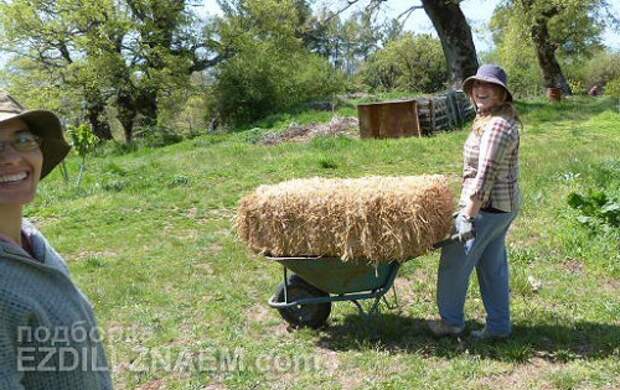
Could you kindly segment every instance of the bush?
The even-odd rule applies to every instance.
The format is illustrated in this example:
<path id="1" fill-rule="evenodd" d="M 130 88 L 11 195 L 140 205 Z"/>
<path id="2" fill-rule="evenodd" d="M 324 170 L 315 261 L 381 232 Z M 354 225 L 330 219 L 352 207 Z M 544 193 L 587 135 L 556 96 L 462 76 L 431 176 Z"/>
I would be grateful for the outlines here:
<path id="1" fill-rule="evenodd" d="M 582 215 L 578 217 L 578 221 L 584 224 L 591 224 L 596 220 L 614 227 L 620 227 L 620 201 L 614 198 L 608 194 L 602 191 L 591 191 L 586 195 L 582 195 L 574 192 L 569 195 L 568 204 L 572 207 L 581 211 Z"/>
<path id="2" fill-rule="evenodd" d="M 344 77 L 333 69 L 328 60 L 311 53 L 304 47 L 299 28 L 303 24 L 304 16 L 298 0 L 246 0 L 232 4 L 229 15 L 218 23 L 218 33 L 221 37 L 222 45 L 233 49 L 234 56 L 217 66 L 213 75 L 215 80 L 211 86 L 208 97 L 208 111 L 211 116 L 216 115 L 225 124 L 238 126 L 251 123 L 272 113 L 286 111 L 311 101 L 331 99 L 333 95 L 344 90 Z"/>
<path id="3" fill-rule="evenodd" d="M 575 95 L 585 95 L 587 92 L 581 80 L 567 79 L 568 82 L 572 92 Z"/>
<path id="4" fill-rule="evenodd" d="M 596 84 L 597 85 L 602 86 L 611 81 L 620 78 L 620 53 L 614 53 L 606 51 L 600 51 L 584 64 L 582 72 L 583 82 L 586 88 L 589 88 Z"/>
<path id="5" fill-rule="evenodd" d="M 616 229 L 620 227 L 620 160 L 612 160 L 588 167 L 585 175 L 592 180 L 586 188 L 585 194 L 573 192 L 568 196 L 568 204 L 573 208 L 579 210 L 580 214 L 576 219 L 581 223 L 594 229 L 599 226 Z"/>
<path id="6" fill-rule="evenodd" d="M 325 99 L 331 99 L 332 95 L 343 90 L 343 79 L 335 72 L 327 61 L 311 53 L 278 53 L 278 49 L 267 43 L 257 43 L 255 47 L 246 48 L 233 59 L 219 69 L 217 81 L 212 90 L 212 106 L 222 121 L 233 125 L 248 124 L 275 112 L 286 111 L 307 102 Z"/>
<path id="7" fill-rule="evenodd" d="M 204 85 L 199 85 L 203 80 L 194 80 L 191 82 L 197 84 L 187 88 L 181 88 L 174 90 L 167 96 L 163 96 L 159 101 L 158 125 L 171 129 L 187 138 L 191 138 L 203 134 L 207 131 L 209 125 L 205 116 L 206 102 L 206 98 L 204 92 Z M 199 79 L 197 72 L 192 78 Z"/>
<path id="8" fill-rule="evenodd" d="M 164 126 L 154 125 L 150 126 L 144 126 L 136 127 L 134 131 L 135 142 L 148 147 L 161 147 L 177 143 L 183 141 L 183 136 L 174 130 Z"/>
<path id="9" fill-rule="evenodd" d="M 415 35 L 411 33 L 407 33 L 400 38 L 392 41 L 383 49 L 373 54 L 363 66 L 358 75 L 362 82 L 374 90 L 380 92 L 396 90 L 405 91 L 435 92 L 444 88 L 448 80 L 448 72 L 440 41 L 428 34 Z"/>
<path id="10" fill-rule="evenodd" d="M 612 96 L 618 98 L 620 98 L 620 77 L 617 78 L 608 82 L 605 88 L 605 95 Z"/>
<path id="11" fill-rule="evenodd" d="M 330 98 L 335 94 L 340 92 L 345 88 L 343 79 L 324 58 L 303 51 L 293 52 L 284 52 L 271 42 L 254 42 L 241 49 L 233 59 L 219 67 L 217 74 L 217 81 L 211 90 L 211 111 L 219 116 L 223 122 L 235 125 L 251 123 L 272 113 L 289 110 L 307 102 Z"/>

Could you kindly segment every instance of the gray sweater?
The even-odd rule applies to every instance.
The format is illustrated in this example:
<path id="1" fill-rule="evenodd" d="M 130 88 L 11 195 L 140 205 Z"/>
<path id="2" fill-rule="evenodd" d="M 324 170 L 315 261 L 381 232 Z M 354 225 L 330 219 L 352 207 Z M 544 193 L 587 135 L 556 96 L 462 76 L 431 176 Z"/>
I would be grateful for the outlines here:
<path id="1" fill-rule="evenodd" d="M 23 228 L 31 240 L 34 258 L 21 248 L 0 239 L 0 390 L 89 390 L 112 389 L 111 378 L 92 307 L 86 297 L 72 282 L 66 264 L 37 229 L 25 220 Z"/>

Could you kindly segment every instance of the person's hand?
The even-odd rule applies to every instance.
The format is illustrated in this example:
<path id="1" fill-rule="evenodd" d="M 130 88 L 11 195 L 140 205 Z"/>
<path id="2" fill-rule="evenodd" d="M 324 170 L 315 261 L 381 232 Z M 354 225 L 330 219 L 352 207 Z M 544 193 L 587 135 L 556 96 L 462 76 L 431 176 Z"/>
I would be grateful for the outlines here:
<path id="1" fill-rule="evenodd" d="M 474 238 L 474 229 L 473 224 L 474 218 L 468 216 L 463 213 L 458 213 L 454 219 L 454 227 L 455 233 L 459 242 L 464 243 L 473 238 Z"/>

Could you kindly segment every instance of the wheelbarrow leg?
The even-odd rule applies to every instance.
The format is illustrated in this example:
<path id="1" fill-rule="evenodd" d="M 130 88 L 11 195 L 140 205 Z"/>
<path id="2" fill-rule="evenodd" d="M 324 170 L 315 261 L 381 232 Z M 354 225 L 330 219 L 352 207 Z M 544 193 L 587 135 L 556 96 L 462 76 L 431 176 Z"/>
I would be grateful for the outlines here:
<path id="1" fill-rule="evenodd" d="M 379 312 L 379 305 L 381 301 L 382 296 L 380 296 L 375 298 L 373 303 L 370 309 L 366 312 L 363 307 L 358 301 L 359 300 L 351 300 L 351 302 L 355 304 L 359 311 L 361 316 L 365 317 L 368 319 Z"/>
<path id="2" fill-rule="evenodd" d="M 382 295 L 382 299 L 388 309 L 389 310 L 393 310 L 400 307 L 399 306 L 398 296 L 394 285 L 391 290 L 393 291 L 394 299 L 393 298 L 393 303 L 390 303 L 386 297 L 388 294 Z"/>
<path id="3" fill-rule="evenodd" d="M 371 317 L 371 316 L 379 313 L 379 304 L 381 303 L 381 299 L 385 296 L 381 295 L 383 296 L 376 297 L 371 308 L 368 313 L 368 316 Z"/>
<path id="4" fill-rule="evenodd" d="M 289 303 L 288 296 L 288 285 L 287 268 L 285 267 L 283 267 L 284 279 L 284 301 L 285 303 Z"/>
<path id="5" fill-rule="evenodd" d="M 351 300 L 351 302 L 355 304 L 359 310 L 361 316 L 366 316 L 366 312 L 364 310 L 362 306 L 358 301 L 359 300 Z"/>

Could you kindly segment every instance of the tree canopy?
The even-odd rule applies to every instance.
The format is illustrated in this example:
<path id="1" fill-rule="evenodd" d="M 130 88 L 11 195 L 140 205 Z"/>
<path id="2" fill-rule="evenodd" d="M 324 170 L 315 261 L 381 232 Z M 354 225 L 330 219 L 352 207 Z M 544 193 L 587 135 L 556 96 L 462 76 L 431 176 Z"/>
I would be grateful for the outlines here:
<path id="1" fill-rule="evenodd" d="M 589 56 L 601 47 L 601 34 L 606 24 L 614 22 L 606 13 L 610 5 L 604 0 L 505 0 L 496 10 L 490 24 L 495 41 L 501 54 L 507 59 L 516 48 L 526 45 L 523 49 L 528 53 L 534 52 L 545 87 L 555 87 L 563 89 L 565 93 L 570 94 L 571 90 L 557 57 L 582 56 Z"/>
<path id="2" fill-rule="evenodd" d="M 5 0 L 0 2 L 0 50 L 13 54 L 2 71 L 2 83 L 17 97 L 28 105 L 53 109 L 75 127 L 85 122 L 100 139 L 109 139 L 120 132 L 129 143 L 135 136 L 163 131 L 178 124 L 176 119 L 190 115 L 185 121 L 191 130 L 206 123 L 236 125 L 250 123 L 274 112 L 294 109 L 310 102 L 332 100 L 334 95 L 349 91 L 385 91 L 393 90 L 430 93 L 445 88 L 459 88 L 463 79 L 477 71 L 478 59 L 469 25 L 461 9 L 462 1 L 444 0 L 421 0 L 393 19 L 381 22 L 376 19 L 377 11 L 391 0 L 348 0 L 320 8 L 314 0 L 217 0 L 223 12 L 222 16 L 200 19 L 194 11 L 198 4 L 187 0 Z M 507 70 L 517 94 L 536 94 L 546 87 L 561 87 L 569 94 L 573 85 L 607 82 L 616 77 L 612 66 L 596 65 L 590 57 L 602 58 L 601 64 L 614 63 L 601 44 L 601 33 L 605 25 L 616 23 L 607 0 L 502 0 L 490 23 L 496 48 L 488 57 L 501 63 Z M 403 32 L 402 24 L 410 14 L 423 10 L 433 23 L 438 37 Z M 342 11 L 356 4 L 364 7 L 345 15 Z"/>
<path id="3" fill-rule="evenodd" d="M 157 122 L 158 100 L 164 98 L 175 88 L 186 86 L 192 72 L 202 70 L 216 63 L 219 57 L 213 57 L 219 44 L 203 33 L 205 28 L 198 23 L 189 3 L 185 1 L 153 0 L 83 0 L 41 1 L 15 0 L 0 4 L 0 24 L 2 28 L 2 49 L 14 53 L 16 60 L 11 63 L 11 78 L 24 87 L 16 93 L 26 101 L 36 100 L 38 91 L 16 80 L 29 77 L 32 72 L 42 76 L 43 86 L 49 90 L 57 89 L 81 102 L 78 117 L 74 120 L 87 119 L 98 136 L 105 139 L 111 138 L 110 127 L 104 114 L 109 101 L 113 102 L 117 110 L 117 118 L 123 126 L 127 140 L 131 140 L 135 124 L 151 126 Z"/>

